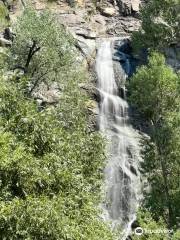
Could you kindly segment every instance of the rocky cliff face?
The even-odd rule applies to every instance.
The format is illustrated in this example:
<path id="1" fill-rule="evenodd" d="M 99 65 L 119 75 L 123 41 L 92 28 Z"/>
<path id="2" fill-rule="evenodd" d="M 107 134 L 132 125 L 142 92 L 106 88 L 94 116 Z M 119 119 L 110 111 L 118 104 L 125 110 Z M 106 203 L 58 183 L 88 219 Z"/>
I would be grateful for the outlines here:
<path id="1" fill-rule="evenodd" d="M 57 0 L 53 1 L 43 0 L 32 0 L 31 3 L 36 10 L 40 12 L 46 8 L 50 9 L 56 16 L 60 23 L 64 25 L 77 41 L 76 44 L 77 49 L 80 51 L 81 57 L 80 61 L 84 62 L 86 66 L 90 66 L 94 59 L 96 52 L 96 47 L 98 43 L 100 38 L 117 37 L 129 37 L 131 32 L 138 29 L 140 25 L 140 21 L 138 18 L 138 14 L 140 6 L 140 0 L 102 0 L 98 1 L 94 0 Z M 20 15 L 22 11 L 26 4 L 26 0 L 18 0 L 14 1 L 8 0 L 0 0 L 0 3 L 8 8 L 9 12 L 9 16 L 6 17 L 10 19 L 11 23 L 15 22 L 18 15 Z M 0 46 L 4 46 L 7 47 L 11 45 L 11 41 L 13 36 L 10 29 L 6 27 L 6 29 L 0 32 Z"/>
<path id="2" fill-rule="evenodd" d="M 138 30 L 141 24 L 139 17 L 139 13 L 141 6 L 147 2 L 147 0 L 53 0 L 50 1 L 46 0 L 32 0 L 30 1 L 36 10 L 40 12 L 46 8 L 50 9 L 57 17 L 60 23 L 64 25 L 71 33 L 77 41 L 76 46 L 79 50 L 81 54 L 81 59 L 86 65 L 90 65 L 96 53 L 96 47 L 99 39 L 111 37 L 111 38 L 116 37 L 117 38 L 122 37 L 129 38 L 132 32 Z M 10 0 L 0 0 L 0 4 L 6 5 L 10 13 L 7 17 L 11 22 L 15 21 L 17 17 L 21 12 L 26 4 L 26 0 L 18 0 L 14 1 Z M 176 49 L 180 47 L 174 47 L 176 48 L 166 49 L 165 53 L 168 63 L 177 70 L 179 70 L 180 62 Z M 11 46 L 10 38 L 12 37 L 10 31 L 9 33 L 7 28 L 5 32 L 0 32 L 0 46 Z"/>
<path id="3" fill-rule="evenodd" d="M 57 17 L 61 23 L 63 23 L 77 40 L 77 47 L 80 51 L 83 57 L 85 57 L 89 64 L 89 62 L 95 53 L 96 47 L 96 40 L 100 38 L 106 37 L 128 37 L 131 33 L 133 31 L 138 29 L 140 25 L 140 20 L 138 19 L 139 11 L 141 4 L 140 0 L 102 0 L 98 1 L 86 0 L 59 0 L 55 1 L 39 0 L 30 1 L 37 11 L 40 11 L 46 8 L 50 8 Z M 21 11 L 26 3 L 24 0 L 17 0 L 9 7 L 10 11 L 10 17 L 13 22 Z"/>
<path id="4" fill-rule="evenodd" d="M 128 36 L 133 31 L 138 29 L 140 25 L 140 21 L 137 17 L 139 12 L 140 2 L 139 0 L 116 0 L 118 1 L 110 0 L 102 1 L 94 3 L 91 1 L 87 0 L 77 4 L 75 8 L 68 7 L 66 3 L 61 0 L 59 7 L 55 7 L 55 12 L 61 22 L 62 22 L 67 26 L 69 30 L 78 41 L 78 47 L 82 50 L 82 54 L 88 58 L 92 57 L 95 52 L 96 41 L 98 38 L 109 37 L 117 37 Z"/>
<path id="5" fill-rule="evenodd" d="M 80 59 L 85 65 L 87 67 L 93 70 L 95 56 L 97 47 L 102 38 L 130 38 L 132 32 L 138 30 L 141 24 L 141 20 L 139 18 L 139 12 L 141 7 L 145 1 L 143 0 L 56 0 L 52 1 L 44 0 L 32 0 L 31 3 L 36 10 L 40 12 L 46 8 L 50 9 L 58 19 L 60 23 L 64 25 L 77 41 L 76 42 L 76 46 L 80 53 Z M 17 17 L 21 12 L 26 4 L 26 0 L 18 0 L 14 1 L 0 0 L 0 2 L 8 7 L 10 14 L 6 17 L 10 18 L 11 22 L 15 21 Z M 167 62 L 176 69 L 180 69 L 180 60 L 175 48 L 166 50 Z M 8 27 L 6 30 L 0 33 L 0 46 L 11 46 L 11 40 L 13 36 Z M 42 101 L 54 103 L 57 94 L 53 94 L 54 98 L 52 96 L 47 99 L 43 96 L 40 97 L 34 96 Z M 93 81 L 92 85 L 83 87 L 90 95 L 94 95 Z M 94 114 L 97 105 L 95 101 L 94 103 L 89 105 L 88 109 Z M 96 100 L 97 93 L 96 96 L 92 97 L 92 101 Z M 56 88 L 54 92 L 58 92 Z M 49 94 L 45 93 L 46 97 Z M 92 119 L 95 123 L 95 118 Z M 95 79 L 93 75 L 92 79 Z"/>

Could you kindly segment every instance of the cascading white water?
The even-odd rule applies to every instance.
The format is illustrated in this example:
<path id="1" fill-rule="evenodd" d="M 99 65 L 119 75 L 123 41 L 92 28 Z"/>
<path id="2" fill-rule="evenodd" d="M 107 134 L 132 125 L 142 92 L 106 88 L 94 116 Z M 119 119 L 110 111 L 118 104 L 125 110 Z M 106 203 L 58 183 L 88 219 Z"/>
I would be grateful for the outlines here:
<path id="1" fill-rule="evenodd" d="M 119 90 L 114 75 L 112 55 L 111 41 L 105 40 L 100 46 L 97 54 L 96 63 L 96 67 L 98 79 L 98 88 L 100 93 L 101 99 L 99 110 L 99 127 L 101 132 L 105 135 L 108 140 L 108 159 L 105 171 L 105 187 L 106 197 L 104 207 L 103 205 L 105 219 L 111 221 L 113 226 L 120 226 L 122 230 L 122 239 L 126 239 L 126 238 L 130 232 L 132 223 L 135 219 L 138 202 L 138 198 L 140 183 L 138 169 L 139 156 L 138 155 L 138 141 L 136 132 L 128 122 L 129 115 L 128 114 L 129 107 L 127 102 L 119 96 Z M 129 69 L 129 62 L 127 61 L 128 67 Z M 124 76 L 125 72 L 123 72 Z"/>

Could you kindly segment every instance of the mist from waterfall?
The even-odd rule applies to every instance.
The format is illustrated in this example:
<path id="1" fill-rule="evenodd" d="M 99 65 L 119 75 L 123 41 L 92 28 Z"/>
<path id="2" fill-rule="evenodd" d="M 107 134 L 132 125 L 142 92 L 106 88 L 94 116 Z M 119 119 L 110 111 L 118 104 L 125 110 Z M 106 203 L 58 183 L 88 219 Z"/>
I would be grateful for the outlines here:
<path id="1" fill-rule="evenodd" d="M 139 154 L 138 137 L 136 132 L 129 123 L 129 107 L 125 97 L 125 87 L 121 86 L 123 90 L 123 99 L 119 95 L 119 89 L 114 75 L 113 62 L 112 58 L 113 54 L 113 42 L 108 40 L 104 40 L 99 47 L 96 60 L 96 67 L 98 79 L 98 87 L 101 98 L 99 110 L 99 125 L 100 131 L 104 134 L 108 141 L 107 148 L 108 157 L 105 172 L 105 195 L 106 195 L 103 206 L 103 215 L 106 220 L 111 222 L 113 227 L 120 227 L 123 233 L 121 239 L 126 239 L 130 232 L 132 223 L 136 217 L 136 212 L 138 204 L 138 199 L 140 184 L 139 171 L 138 173 Z M 120 67 L 121 74 L 126 79 L 126 72 Z M 129 62 L 128 59 L 125 63 L 125 67 L 129 69 Z"/>

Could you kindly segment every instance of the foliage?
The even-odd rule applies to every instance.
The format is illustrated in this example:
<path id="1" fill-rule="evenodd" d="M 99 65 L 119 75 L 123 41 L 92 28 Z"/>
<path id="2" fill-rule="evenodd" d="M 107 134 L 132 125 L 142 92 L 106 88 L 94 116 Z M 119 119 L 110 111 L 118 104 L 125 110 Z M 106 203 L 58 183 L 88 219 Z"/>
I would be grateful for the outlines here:
<path id="1" fill-rule="evenodd" d="M 8 54 L 9 50 L 6 48 L 0 48 L 0 71 L 3 71 L 1 70 L 6 69 L 7 63 L 8 62 L 5 62 L 8 56 Z"/>
<path id="2" fill-rule="evenodd" d="M 8 11 L 5 5 L 0 1 L 0 30 L 3 30 L 7 25 L 8 27 Z"/>
<path id="3" fill-rule="evenodd" d="M 136 235 L 134 232 L 132 235 L 132 239 L 135 240 L 139 240 L 137 239 L 144 240 L 168 240 L 169 238 L 168 230 L 166 225 L 161 218 L 159 221 L 155 221 L 149 212 L 145 209 L 140 209 L 142 210 L 139 210 L 137 218 L 139 225 L 142 229 L 143 231 L 142 235 Z M 158 233 L 158 231 L 164 231 L 164 233 Z"/>
<path id="4" fill-rule="evenodd" d="M 172 238 L 172 240 L 178 240 L 180 237 L 180 230 L 177 230 L 174 234 Z"/>
<path id="5" fill-rule="evenodd" d="M 142 25 L 139 31 L 133 33 L 133 40 L 134 48 L 137 49 L 142 48 L 146 48 L 159 49 L 170 44 L 178 43 L 180 39 L 179 30 L 179 26 L 180 20 L 179 11 L 180 9 L 179 0 L 149 0 L 145 5 L 143 9 L 142 7 L 141 13 Z"/>
<path id="6" fill-rule="evenodd" d="M 10 52 L 14 58 L 8 67 L 12 70 L 17 62 L 24 70 L 22 75 L 9 71 L 0 79 L 0 153 L 0 236 L 4 239 L 38 239 L 56 240 L 61 239 L 78 240 L 97 239 L 112 240 L 113 236 L 110 230 L 99 217 L 99 211 L 95 206 L 99 204 L 104 154 L 104 143 L 102 137 L 96 132 L 90 133 L 88 130 L 85 103 L 89 98 L 79 89 L 78 84 L 87 78 L 76 62 L 71 41 L 65 38 L 65 31 L 58 33 L 52 17 L 47 12 L 37 16 L 33 11 L 28 9 L 20 19 L 16 28 L 17 37 Z M 59 80 L 62 87 L 62 94 L 59 104 L 55 107 L 40 108 L 27 92 L 27 86 L 46 70 L 48 70 L 45 81 Z M 26 62 L 32 37 L 41 49 L 32 58 L 26 71 Z M 49 31 L 46 25 L 52 24 Z M 33 69 L 37 68 L 33 76 Z M 52 50 L 50 47 L 52 42 Z"/>
<path id="7" fill-rule="evenodd" d="M 166 239 L 178 240 L 180 235 L 179 236 L 180 232 L 179 230 L 168 229 L 167 226 L 163 220 L 161 218 L 159 221 L 155 221 L 150 213 L 147 209 L 145 209 L 143 208 L 139 210 L 137 217 L 138 225 L 142 228 L 143 232 L 142 235 L 136 235 L 134 230 L 132 236 L 131 234 L 132 240 L 168 240 Z"/>
<path id="8" fill-rule="evenodd" d="M 101 239 L 111 239 L 109 234 L 106 229 L 97 219 L 93 219 L 94 212 L 92 211 L 92 207 L 90 204 L 83 207 L 81 215 L 77 209 L 77 205 L 73 206 L 72 201 L 65 200 L 60 197 L 56 197 L 52 199 L 43 196 L 37 198 L 27 197 L 25 201 L 19 199 L 15 199 L 12 201 L 5 204 L 2 202 L 0 203 L 1 207 L 0 214 L 1 212 L 0 221 L 1 222 L 0 229 L 0 234 L 3 239 L 15 239 L 19 240 L 30 239 L 46 240 L 67 239 L 89 239 L 96 240 L 97 236 Z"/>
<path id="9" fill-rule="evenodd" d="M 58 24 L 56 19 L 48 12 L 46 11 L 41 14 L 37 14 L 35 11 L 28 7 L 16 23 L 13 29 L 16 36 L 13 42 L 11 49 L 11 54 L 9 58 L 9 62 L 11 69 L 18 69 L 22 70 L 29 80 L 28 85 L 28 92 L 31 93 L 38 84 L 44 81 L 48 83 L 54 81 L 62 81 L 68 75 L 68 71 L 75 58 L 73 57 L 74 51 L 72 47 L 73 41 L 62 25 Z"/>
<path id="10" fill-rule="evenodd" d="M 163 116 L 168 111 L 172 111 L 178 109 L 179 105 L 179 90 L 178 92 L 179 81 L 178 76 L 174 73 L 172 69 L 165 64 L 165 60 L 164 56 L 156 52 L 154 52 L 150 55 L 148 65 L 140 67 L 130 81 L 129 87 L 130 95 L 131 93 L 130 99 L 131 103 L 137 106 L 141 113 L 149 120 L 153 121 L 153 123 L 157 123 Z"/>
<path id="11" fill-rule="evenodd" d="M 143 220 L 140 216 L 141 225 L 150 228 L 152 223 L 158 225 L 162 219 L 168 229 L 174 228 L 175 233 L 167 238 L 178 239 L 179 232 L 175 231 L 178 227 L 178 220 L 180 204 L 178 200 L 180 196 L 179 185 L 179 175 L 180 157 L 179 153 L 180 145 L 180 117 L 179 113 L 180 105 L 179 76 L 174 73 L 172 69 L 165 64 L 165 58 L 157 52 L 152 52 L 149 58 L 147 66 L 141 66 L 131 80 L 129 88 L 130 92 L 130 100 L 138 109 L 144 118 L 149 121 L 150 129 L 150 139 L 146 139 L 142 142 L 143 148 L 142 153 L 144 160 L 141 167 L 142 174 L 147 178 L 149 185 L 149 189 L 145 191 L 144 196 L 145 197 L 143 205 L 147 209 L 148 213 L 143 209 L 143 214 L 147 214 Z M 135 50 L 143 49 L 163 51 L 164 48 L 178 43 L 180 39 L 179 30 L 180 17 L 179 12 L 179 0 L 149 0 L 141 11 L 142 26 L 139 31 L 133 33 L 133 46 Z M 159 235 L 143 235 L 141 239 L 166 239 L 165 236 L 158 236 Z M 146 221 L 146 217 L 148 220 L 150 215 L 150 220 Z M 132 239 L 137 239 L 137 235 L 136 237 Z"/>
<path id="12" fill-rule="evenodd" d="M 97 235 L 101 239 L 111 239 L 111 234 L 101 222 L 97 218 L 98 212 L 94 209 L 94 205 L 98 204 L 99 194 L 99 189 L 101 185 L 102 160 L 104 159 L 103 148 L 103 142 L 100 136 L 96 133 L 88 134 L 86 127 L 85 116 L 79 107 L 83 104 L 84 100 L 76 86 L 77 98 L 70 92 L 64 94 L 69 101 L 65 106 L 70 107 L 75 98 L 77 106 L 73 111 L 73 107 L 68 115 L 68 129 L 66 119 L 66 111 L 59 106 L 57 109 L 46 109 L 39 113 L 33 100 L 28 100 L 20 94 L 16 95 L 18 91 L 14 91 L 16 87 L 11 85 L 11 89 L 6 87 L 8 98 L 4 98 L 5 95 L 1 95 L 1 106 L 6 106 L 6 102 L 12 103 L 12 108 L 8 110 L 8 114 L 4 111 L 1 110 L 1 125 L 6 132 L 1 132 L 1 139 L 0 143 L 1 147 L 0 162 L 1 190 L 0 195 L 2 207 L 1 221 L 2 232 L 0 236 L 13 236 L 13 239 L 24 239 L 25 237 L 31 239 L 66 239 L 68 234 L 68 239 L 96 239 Z M 77 125 L 73 125 L 75 114 L 79 113 L 78 118 Z"/>
<path id="13" fill-rule="evenodd" d="M 151 191 L 146 193 L 146 197 L 145 204 L 150 209 L 154 216 L 156 221 L 161 215 L 169 226 L 177 227 L 179 212 L 179 208 L 180 206 L 178 200 L 180 195 L 179 186 L 179 163 L 180 156 L 179 152 L 180 144 L 180 130 L 179 126 L 180 121 L 179 114 L 169 113 L 165 120 L 161 124 L 161 126 L 155 128 L 151 136 L 151 142 L 146 141 L 143 153 L 144 157 L 144 162 L 142 166 L 143 171 L 148 180 L 151 185 Z"/>
<path id="14" fill-rule="evenodd" d="M 148 65 L 140 67 L 135 75 L 131 79 L 129 88 L 131 92 L 130 100 L 151 124 L 150 139 L 145 139 L 143 143 L 143 149 L 142 153 L 144 160 L 142 164 L 142 174 L 144 174 L 150 185 L 150 189 L 145 194 L 144 206 L 152 213 L 154 220 L 159 221 L 159 218 L 162 218 L 170 230 L 172 227 L 177 228 L 179 211 L 180 206 L 178 200 L 180 195 L 179 186 L 179 163 L 180 156 L 179 152 L 180 146 L 180 116 L 179 111 L 180 107 L 179 94 L 179 80 L 177 76 L 170 67 L 166 66 L 164 57 L 160 54 L 156 53 L 152 53 L 149 59 Z"/>

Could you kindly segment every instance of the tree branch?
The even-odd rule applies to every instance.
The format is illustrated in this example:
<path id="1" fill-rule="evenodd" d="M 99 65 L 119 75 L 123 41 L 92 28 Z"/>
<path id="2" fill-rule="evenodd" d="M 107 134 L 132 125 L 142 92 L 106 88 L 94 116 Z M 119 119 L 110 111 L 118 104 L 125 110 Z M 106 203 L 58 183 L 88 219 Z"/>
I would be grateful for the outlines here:
<path id="1" fill-rule="evenodd" d="M 40 47 L 37 47 L 37 45 L 36 41 L 33 40 L 33 43 L 31 47 L 30 48 L 26 62 L 24 69 L 25 69 L 25 73 L 29 72 L 28 71 L 29 65 L 32 59 L 32 58 L 35 54 L 37 52 L 40 50 Z"/>

